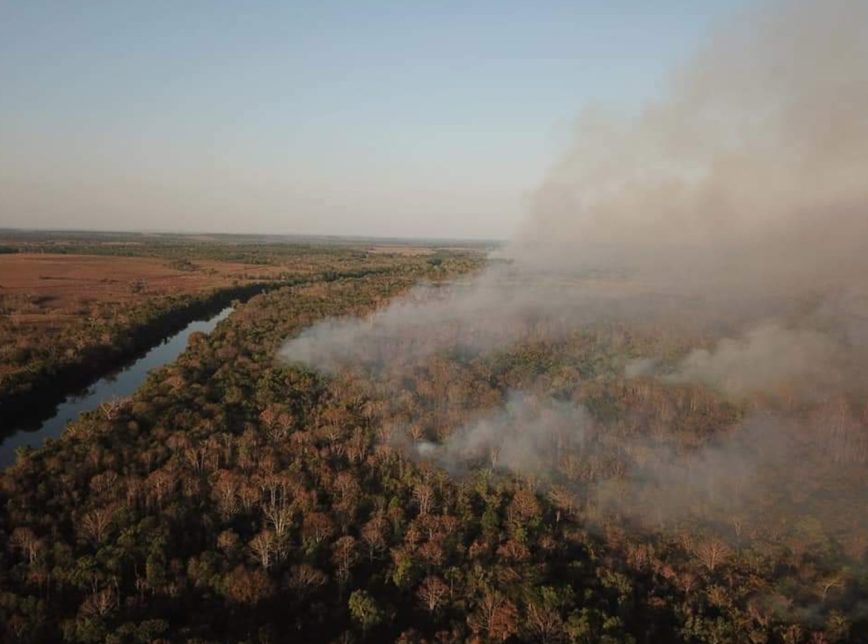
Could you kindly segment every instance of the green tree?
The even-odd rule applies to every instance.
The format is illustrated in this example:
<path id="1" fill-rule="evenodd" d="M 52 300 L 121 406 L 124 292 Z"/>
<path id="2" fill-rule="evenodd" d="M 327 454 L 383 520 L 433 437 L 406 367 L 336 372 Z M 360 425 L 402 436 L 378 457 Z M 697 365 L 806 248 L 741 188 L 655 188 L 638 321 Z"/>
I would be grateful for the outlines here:
<path id="1" fill-rule="evenodd" d="M 365 590 L 360 589 L 352 592 L 348 602 L 350 613 L 354 621 L 366 632 L 371 628 L 379 624 L 383 618 L 383 613 L 373 596 Z"/>

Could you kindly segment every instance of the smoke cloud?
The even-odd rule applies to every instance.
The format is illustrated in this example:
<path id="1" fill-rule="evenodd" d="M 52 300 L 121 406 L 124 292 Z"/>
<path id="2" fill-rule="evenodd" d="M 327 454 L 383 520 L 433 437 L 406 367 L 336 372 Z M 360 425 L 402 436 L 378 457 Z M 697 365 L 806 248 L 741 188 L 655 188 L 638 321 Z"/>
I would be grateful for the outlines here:
<path id="1" fill-rule="evenodd" d="M 662 286 L 708 294 L 709 287 L 729 293 L 792 291 L 858 282 L 868 263 L 862 250 L 868 228 L 865 209 L 868 202 L 868 122 L 864 117 L 868 98 L 868 7 L 858 0 L 806 1 L 775 2 L 741 17 L 712 35 L 702 51 L 670 79 L 668 93 L 637 113 L 620 118 L 602 109 L 586 110 L 578 121 L 576 142 L 535 195 L 533 213 L 509 252 L 529 266 L 629 270 Z"/>
<path id="2" fill-rule="evenodd" d="M 615 434 L 594 419 L 583 405 L 523 391 L 510 391 L 502 407 L 481 412 L 439 444 L 421 439 L 409 444 L 405 434 L 392 435 L 392 443 L 420 460 L 431 462 L 458 476 L 482 467 L 511 473 L 569 492 L 587 514 L 619 515 L 649 527 L 660 527 L 697 519 L 728 525 L 728 531 L 757 530 L 774 517 L 781 525 L 796 524 L 808 511 L 833 525 L 835 513 L 868 502 L 868 491 L 848 484 L 868 454 L 864 433 L 846 436 L 846 430 L 763 412 L 752 413 L 698 447 L 686 448 L 671 437 Z M 828 500 L 828 490 L 837 488 L 835 503 Z M 853 443 L 860 436 L 862 445 Z"/>
<path id="3" fill-rule="evenodd" d="M 413 446 L 418 456 L 437 463 L 454 472 L 479 464 L 496 469 L 504 469 L 518 474 L 535 475 L 550 471 L 556 466 L 560 455 L 571 449 L 579 449 L 584 442 L 585 432 L 592 422 L 583 408 L 564 401 L 538 398 L 523 392 L 510 392 L 504 408 L 483 414 L 473 422 L 455 432 L 442 444 L 420 441 Z"/>
<path id="4" fill-rule="evenodd" d="M 740 17 L 710 36 L 704 49 L 669 78 L 668 93 L 633 114 L 619 116 L 599 108 L 586 110 L 578 120 L 575 143 L 534 195 L 532 209 L 518 236 L 500 253 L 511 265 L 493 267 L 473 282 L 446 289 L 425 289 L 362 321 L 326 321 L 287 343 L 282 357 L 332 370 L 342 363 L 381 364 L 395 348 L 418 358 L 454 345 L 481 352 L 519 340 L 530 326 L 548 326 L 553 333 L 601 319 L 656 320 L 701 329 L 748 329 L 747 343 L 756 343 L 768 330 L 749 331 L 751 325 L 771 318 L 782 320 L 810 302 L 819 307 L 826 297 L 843 292 L 864 293 L 863 276 L 868 273 L 868 109 L 868 6 L 858 0 L 806 1 L 775 2 Z M 686 364 L 682 377 L 708 378 L 699 353 Z M 788 343 L 807 341 L 808 360 L 820 340 L 807 332 L 789 336 Z M 852 326 L 850 317 L 838 315 L 831 323 Z M 732 353 L 724 346 L 718 361 Z"/>
<path id="5" fill-rule="evenodd" d="M 488 269 L 469 281 L 417 290 L 366 319 L 329 320 L 308 329 L 285 344 L 280 357 L 328 371 L 358 367 L 375 376 L 382 370 L 412 365 L 442 351 L 474 356 L 508 348 L 528 338 L 560 339 L 583 327 L 614 323 L 661 329 L 687 344 L 680 356 L 644 355 L 626 364 L 626 378 L 653 378 L 672 387 L 694 382 L 739 400 L 759 394 L 784 394 L 828 410 L 837 405 L 848 410 L 847 396 L 864 395 L 868 345 L 868 111 L 868 4 L 860 0 L 790 0 L 770 3 L 740 15 L 709 36 L 702 50 L 670 76 L 666 91 L 652 103 L 627 114 L 599 107 L 586 109 L 577 121 L 575 140 L 535 194 L 525 224 Z M 618 499 L 619 508 L 659 507 L 663 516 L 672 509 L 739 499 L 737 491 L 759 471 L 779 472 L 779 457 L 801 454 L 802 438 L 831 430 L 839 447 L 855 440 L 865 454 L 865 429 L 846 411 L 837 425 L 769 417 L 745 421 L 726 441 L 688 453 L 665 444 L 630 441 L 621 446 L 646 464 L 593 488 L 600 502 Z M 582 406 L 512 395 L 505 406 L 458 430 L 441 444 L 416 443 L 415 452 L 454 471 L 481 460 L 517 473 L 540 472 L 556 463 L 565 440 L 586 457 L 591 429 Z"/>
<path id="6" fill-rule="evenodd" d="M 829 336 L 814 331 L 801 329 L 786 329 L 773 322 L 753 328 L 741 339 L 722 339 L 713 350 L 695 349 L 681 362 L 678 371 L 665 378 L 671 382 L 696 382 L 708 385 L 729 395 L 738 397 L 757 392 L 772 393 L 788 390 L 804 394 L 816 392 L 818 385 L 827 390 L 836 385 L 837 373 L 835 366 L 840 349 Z"/>

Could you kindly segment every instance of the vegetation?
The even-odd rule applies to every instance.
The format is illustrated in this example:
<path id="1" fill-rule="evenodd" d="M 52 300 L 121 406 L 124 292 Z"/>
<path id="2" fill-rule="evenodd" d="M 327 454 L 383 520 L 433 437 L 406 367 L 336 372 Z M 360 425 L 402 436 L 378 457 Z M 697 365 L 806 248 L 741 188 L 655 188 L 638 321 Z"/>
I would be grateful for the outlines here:
<path id="1" fill-rule="evenodd" d="M 0 476 L 0 618 L 5 641 L 148 642 L 286 641 L 793 642 L 867 641 L 865 544 L 844 539 L 853 511 L 834 520 L 805 513 L 800 522 L 783 525 L 768 516 L 796 499 L 749 498 L 741 515 L 720 526 L 721 514 L 698 504 L 688 515 L 652 526 L 624 505 L 612 510 L 596 484 L 622 481 L 643 455 L 635 436 L 655 437 L 673 449 L 695 450 L 726 434 L 747 410 L 701 387 L 623 379 L 623 362 L 654 344 L 678 343 L 663 335 L 611 327 L 585 329 L 557 342 L 531 337 L 496 354 L 440 353 L 417 365 L 390 364 L 378 374 L 348 370 L 329 376 L 274 360 L 283 342 L 321 318 L 365 314 L 423 280 L 440 280 L 478 267 L 478 260 L 461 253 L 441 252 L 434 263 L 415 255 L 395 256 L 374 272 L 361 265 L 353 277 L 339 272 L 253 296 L 208 336 L 196 335 L 178 361 L 152 374 L 135 396 L 87 414 L 43 448 L 26 453 Z M 486 410 L 501 408 L 516 389 L 588 409 L 587 431 L 582 445 L 557 442 L 551 468 L 516 471 L 499 466 L 495 453 L 475 454 L 458 469 L 421 457 L 413 447 L 427 441 L 444 444 Z M 858 459 L 836 462 L 829 469 L 865 467 Z M 851 418 L 862 412 L 850 401 L 837 401 Z"/>
<path id="2" fill-rule="evenodd" d="M 424 255 L 413 260 L 396 253 L 370 253 L 365 248 L 275 245 L 254 252 L 252 244 L 206 243 L 183 237 L 170 237 L 156 242 L 130 241 L 130 236 L 113 236 L 101 241 L 88 237 L 71 241 L 37 233 L 22 234 L 9 240 L 20 253 L 0 260 L 0 411 L 6 418 L 64 394 L 151 345 L 198 316 L 215 312 L 232 301 L 272 287 L 402 269 L 426 262 Z"/>

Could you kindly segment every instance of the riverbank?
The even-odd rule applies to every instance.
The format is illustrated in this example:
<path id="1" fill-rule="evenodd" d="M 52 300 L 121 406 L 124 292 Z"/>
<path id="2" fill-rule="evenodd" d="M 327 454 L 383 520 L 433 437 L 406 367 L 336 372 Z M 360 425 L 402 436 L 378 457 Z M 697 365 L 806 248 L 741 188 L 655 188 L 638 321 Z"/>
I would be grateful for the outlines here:
<path id="1" fill-rule="evenodd" d="M 84 348 L 76 358 L 57 367 L 28 373 L 25 381 L 0 396 L 0 415 L 3 419 L 0 435 L 4 435 L 6 427 L 19 425 L 29 417 L 37 419 L 49 412 L 67 396 L 82 390 L 99 378 L 142 355 L 155 345 L 178 332 L 192 321 L 212 316 L 236 300 L 243 301 L 256 294 L 269 289 L 292 285 L 294 281 L 256 283 L 219 290 L 203 296 L 184 296 L 174 308 L 159 311 L 127 329 L 122 337 L 112 338 L 112 344 L 99 344 Z"/>
<path id="2" fill-rule="evenodd" d="M 257 294 L 271 290 L 317 282 L 330 282 L 343 279 L 356 279 L 377 273 L 390 272 L 390 267 L 365 270 L 331 271 L 286 280 L 259 282 L 223 289 L 199 296 L 186 296 L 173 308 L 157 312 L 125 331 L 122 337 L 114 338 L 111 344 L 99 344 L 86 348 L 75 359 L 58 367 L 29 374 L 24 388 L 0 394 L 0 439 L 26 424 L 37 428 L 42 421 L 51 417 L 55 410 L 67 397 L 84 391 L 100 378 L 122 368 L 194 321 L 211 317 L 236 301 L 243 302 Z"/>
<path id="3" fill-rule="evenodd" d="M 409 264 L 429 265 L 425 256 L 408 260 L 396 254 L 369 253 L 363 248 L 306 247 L 283 244 L 262 245 L 200 242 L 185 238 L 171 244 L 139 241 L 136 246 L 84 246 L 71 253 L 68 248 L 47 242 L 39 247 L 23 246 L 13 255 L 0 255 L 0 434 L 12 418 L 48 407 L 61 395 L 79 388 L 122 364 L 197 317 L 211 313 L 235 298 L 243 298 L 260 290 L 315 281 L 358 277 L 377 270 L 391 271 Z"/>
<path id="4" fill-rule="evenodd" d="M 234 310 L 232 306 L 228 306 L 215 315 L 208 318 L 195 320 L 173 335 L 166 338 L 120 370 L 114 371 L 91 384 L 82 391 L 69 395 L 57 406 L 46 410 L 44 417 L 18 425 L 10 425 L 4 429 L 4 435 L 0 435 L 0 469 L 12 465 L 19 450 L 23 448 L 35 449 L 43 445 L 46 440 L 59 437 L 70 422 L 75 421 L 82 413 L 102 408 L 110 411 L 117 402 L 134 394 L 151 372 L 176 359 L 187 347 L 190 336 L 195 333 L 209 334 Z"/>

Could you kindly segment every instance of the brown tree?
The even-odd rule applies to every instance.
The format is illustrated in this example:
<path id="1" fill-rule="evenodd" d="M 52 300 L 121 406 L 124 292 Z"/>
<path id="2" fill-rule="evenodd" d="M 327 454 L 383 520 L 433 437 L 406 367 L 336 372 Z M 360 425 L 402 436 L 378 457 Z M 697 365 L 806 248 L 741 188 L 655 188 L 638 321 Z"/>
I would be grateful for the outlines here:
<path id="1" fill-rule="evenodd" d="M 381 515 L 377 515 L 366 522 L 362 529 L 361 534 L 362 539 L 367 546 L 369 551 L 369 559 L 372 563 L 375 554 L 383 551 L 386 547 L 386 531 L 388 527 L 387 521 Z"/>
<path id="2" fill-rule="evenodd" d="M 273 585 L 265 572 L 261 570 L 251 570 L 239 565 L 228 574 L 225 581 L 225 591 L 228 597 L 234 601 L 243 604 L 255 604 L 269 597 L 273 592 Z"/>
<path id="3" fill-rule="evenodd" d="M 249 546 L 258 559 L 263 569 L 268 571 L 273 561 L 276 550 L 276 541 L 274 533 L 269 530 L 263 530 L 254 537 L 250 542 Z"/>
<path id="4" fill-rule="evenodd" d="M 432 509 L 434 498 L 434 490 L 430 485 L 422 483 L 416 486 L 413 491 L 413 496 L 419 507 L 419 511 L 420 515 L 427 515 Z"/>
<path id="5" fill-rule="evenodd" d="M 482 633 L 488 636 L 493 641 L 505 641 L 517 633 L 518 613 L 515 604 L 496 592 L 488 591 L 483 596 L 476 610 L 468 619 L 468 624 L 475 633 Z"/>
<path id="6" fill-rule="evenodd" d="M 29 563 L 34 563 L 44 549 L 44 542 L 28 527 L 17 527 L 12 532 L 10 539 L 10 543 L 21 551 L 27 558 Z"/>
<path id="7" fill-rule="evenodd" d="M 443 580 L 436 576 L 431 575 L 425 578 L 420 585 L 417 591 L 417 594 L 424 608 L 431 613 L 436 612 L 442 605 L 449 594 L 449 588 Z"/>
<path id="8" fill-rule="evenodd" d="M 533 633 L 535 640 L 543 642 L 559 641 L 563 635 L 564 626 L 563 621 L 557 610 L 550 606 L 546 606 L 543 602 L 530 602 L 527 607 L 527 622 L 528 630 Z"/>
<path id="9" fill-rule="evenodd" d="M 301 564 L 292 567 L 289 582 L 290 587 L 296 591 L 303 594 L 307 594 L 314 591 L 319 588 L 323 587 L 328 581 L 328 576 L 318 569 L 308 564 Z"/>
<path id="10" fill-rule="evenodd" d="M 302 536 L 305 541 L 317 545 L 334 534 L 335 528 L 333 523 L 329 516 L 321 512 L 312 512 L 304 517 L 302 528 Z"/>
<path id="11" fill-rule="evenodd" d="M 345 584 L 349 579 L 351 569 L 358 559 L 357 543 L 354 537 L 348 535 L 340 538 L 334 543 L 333 549 L 332 560 L 336 568 L 336 575 L 338 580 L 341 584 Z"/>
<path id="12" fill-rule="evenodd" d="M 731 555 L 731 549 L 727 544 L 719 539 L 715 538 L 712 538 L 702 541 L 693 548 L 693 552 L 707 569 L 712 572 Z"/>
<path id="13" fill-rule="evenodd" d="M 98 545 L 102 542 L 106 534 L 115 514 L 115 509 L 112 505 L 108 505 L 94 509 L 86 513 L 82 518 L 80 525 L 80 530 L 87 539 Z"/>

